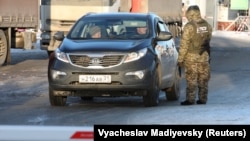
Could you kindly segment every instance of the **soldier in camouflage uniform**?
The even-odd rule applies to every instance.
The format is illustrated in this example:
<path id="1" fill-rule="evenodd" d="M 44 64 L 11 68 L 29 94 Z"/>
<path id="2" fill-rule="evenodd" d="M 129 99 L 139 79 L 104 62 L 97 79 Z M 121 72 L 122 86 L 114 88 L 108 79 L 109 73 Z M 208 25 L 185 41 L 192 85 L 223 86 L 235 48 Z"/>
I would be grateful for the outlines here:
<path id="1" fill-rule="evenodd" d="M 198 104 L 206 104 L 207 100 L 208 90 L 208 84 L 210 77 L 210 66 L 209 62 L 210 58 L 210 48 L 209 44 L 212 34 L 212 27 L 208 22 L 201 18 L 200 10 L 198 6 L 194 5 L 189 7 L 186 12 L 186 16 L 189 22 L 184 26 L 180 44 L 178 62 L 179 67 L 185 67 L 185 75 L 187 84 L 186 91 L 186 100 L 180 103 L 183 105 L 190 105 L 195 104 L 196 90 L 198 87 L 198 98 L 199 98 L 196 102 Z"/>

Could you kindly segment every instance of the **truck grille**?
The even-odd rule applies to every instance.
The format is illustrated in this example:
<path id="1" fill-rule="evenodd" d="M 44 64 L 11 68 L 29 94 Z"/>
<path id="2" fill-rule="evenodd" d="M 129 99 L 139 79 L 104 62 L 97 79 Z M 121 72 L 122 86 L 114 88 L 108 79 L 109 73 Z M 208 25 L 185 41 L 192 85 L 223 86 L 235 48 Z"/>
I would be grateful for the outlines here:
<path id="1" fill-rule="evenodd" d="M 73 64 L 77 66 L 84 67 L 92 67 L 90 66 L 97 67 L 95 66 L 104 67 L 110 67 L 118 65 L 120 62 L 121 64 L 122 58 L 123 60 L 124 55 L 107 55 L 100 57 L 95 57 L 84 55 L 69 55 L 69 57 L 72 63 Z"/>

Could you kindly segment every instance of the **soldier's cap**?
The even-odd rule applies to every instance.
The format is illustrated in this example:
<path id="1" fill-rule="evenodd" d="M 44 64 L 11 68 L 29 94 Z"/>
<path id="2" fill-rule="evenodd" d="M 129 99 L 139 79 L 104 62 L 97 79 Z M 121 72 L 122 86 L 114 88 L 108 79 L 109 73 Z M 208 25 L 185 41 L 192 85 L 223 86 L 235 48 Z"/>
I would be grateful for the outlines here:
<path id="1" fill-rule="evenodd" d="M 192 10 L 196 11 L 200 11 L 199 6 L 195 5 L 192 5 L 188 7 L 187 11 L 191 11 Z"/>
<path id="2" fill-rule="evenodd" d="M 92 26 L 94 27 L 91 27 L 89 33 L 92 35 L 96 34 L 96 33 L 101 31 L 100 27 L 96 26 Z"/>
<path id="3" fill-rule="evenodd" d="M 199 7 L 196 5 L 193 5 L 189 6 L 186 12 L 186 16 L 189 21 L 193 20 L 197 19 L 196 20 L 201 18 L 201 15 Z"/>

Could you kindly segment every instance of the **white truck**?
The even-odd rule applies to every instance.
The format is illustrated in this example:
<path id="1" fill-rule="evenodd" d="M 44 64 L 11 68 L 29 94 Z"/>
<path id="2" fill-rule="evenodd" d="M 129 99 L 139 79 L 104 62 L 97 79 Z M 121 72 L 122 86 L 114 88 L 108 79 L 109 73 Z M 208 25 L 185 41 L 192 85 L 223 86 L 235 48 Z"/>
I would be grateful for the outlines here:
<path id="1" fill-rule="evenodd" d="M 120 11 L 123 12 L 130 12 L 149 13 L 147 12 L 155 13 L 161 17 L 166 23 L 168 25 L 169 29 L 173 36 L 174 37 L 178 37 L 181 35 L 182 25 L 182 0 L 121 0 Z"/>
<path id="2" fill-rule="evenodd" d="M 11 63 L 11 49 L 33 49 L 36 42 L 36 33 L 39 29 L 39 0 L 0 0 L 0 66 L 7 65 Z"/>
<path id="3" fill-rule="evenodd" d="M 64 31 L 66 35 L 67 33 L 76 20 L 85 14 L 91 12 L 98 12 L 96 13 L 103 12 L 154 12 L 160 16 L 166 21 L 169 26 L 169 28 L 172 33 L 174 37 L 178 37 L 181 33 L 182 21 L 182 0 L 156 0 L 158 1 L 150 0 L 41 0 L 41 6 L 40 8 L 41 12 L 40 17 L 41 15 L 41 32 L 40 49 L 48 51 L 48 56 L 52 52 L 57 48 L 58 44 L 53 38 L 53 35 L 58 31 Z"/>
<path id="4" fill-rule="evenodd" d="M 58 44 L 53 38 L 54 33 L 58 31 L 62 31 L 66 34 L 74 23 L 78 19 L 85 14 L 90 12 L 94 12 L 98 13 L 101 12 L 119 12 L 120 0 L 41 0 L 40 14 L 41 18 L 41 32 L 40 49 L 42 50 L 46 50 L 48 53 L 48 55 L 52 52 L 57 48 Z"/>

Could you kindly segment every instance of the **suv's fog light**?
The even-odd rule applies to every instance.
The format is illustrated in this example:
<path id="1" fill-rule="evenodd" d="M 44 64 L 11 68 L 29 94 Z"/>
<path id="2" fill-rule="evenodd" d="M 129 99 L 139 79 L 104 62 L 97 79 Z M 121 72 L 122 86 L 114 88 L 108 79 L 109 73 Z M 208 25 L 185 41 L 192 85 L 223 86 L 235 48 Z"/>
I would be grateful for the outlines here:
<path id="1" fill-rule="evenodd" d="M 142 79 L 144 76 L 144 72 L 142 71 L 138 71 L 134 72 L 130 72 L 126 73 L 127 77 L 129 75 L 135 75 L 136 76 L 140 79 Z"/>
<path id="2" fill-rule="evenodd" d="M 52 78 L 54 79 L 58 79 L 62 77 L 68 75 L 64 72 L 53 70 L 52 70 Z"/>

